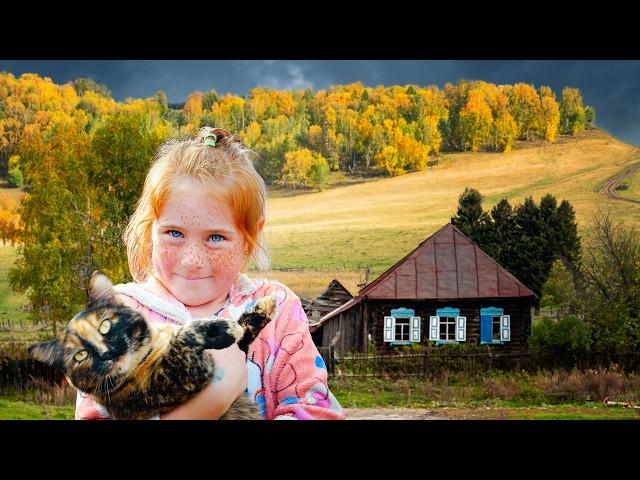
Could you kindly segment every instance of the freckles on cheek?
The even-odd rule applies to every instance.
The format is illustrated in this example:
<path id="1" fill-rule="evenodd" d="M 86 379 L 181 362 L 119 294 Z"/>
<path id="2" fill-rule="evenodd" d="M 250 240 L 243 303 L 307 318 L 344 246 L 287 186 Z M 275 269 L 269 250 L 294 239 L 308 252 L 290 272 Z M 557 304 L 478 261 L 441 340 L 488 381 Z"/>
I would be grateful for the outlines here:
<path id="1" fill-rule="evenodd" d="M 210 265 L 222 274 L 232 275 L 239 272 L 242 267 L 242 256 L 238 254 L 237 249 L 226 249 L 207 252 L 207 259 Z"/>
<path id="2" fill-rule="evenodd" d="M 155 260 L 164 263 L 173 263 L 177 260 L 179 256 L 179 252 L 178 247 L 170 245 L 165 245 L 162 244 L 154 246 L 153 252 L 153 256 Z"/>

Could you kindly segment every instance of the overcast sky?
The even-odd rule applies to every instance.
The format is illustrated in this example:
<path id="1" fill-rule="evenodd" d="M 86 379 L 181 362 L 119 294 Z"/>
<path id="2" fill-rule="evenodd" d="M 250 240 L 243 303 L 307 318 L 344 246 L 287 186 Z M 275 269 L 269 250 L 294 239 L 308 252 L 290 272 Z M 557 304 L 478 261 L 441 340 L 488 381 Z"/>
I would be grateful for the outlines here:
<path id="1" fill-rule="evenodd" d="M 333 85 L 360 82 L 367 86 L 416 84 L 421 86 L 436 85 L 442 88 L 446 82 L 455 82 L 460 79 L 481 80 L 497 84 L 531 83 L 535 86 L 549 85 L 559 98 L 563 86 L 577 87 L 581 90 L 585 104 L 592 105 L 596 111 L 596 124 L 624 141 L 640 145 L 640 61 L 597 61 L 593 60 L 575 61 L 558 60 L 548 61 L 534 61 L 434 60 L 430 61 L 388 60 L 326 60 L 274 61 L 258 60 L 250 61 L 228 60 L 212 61 L 178 60 L 126 61 L 104 60 L 95 61 L 59 60 L 34 61 L 0 60 L 0 70 L 18 75 L 28 72 L 50 77 L 56 83 L 61 84 L 80 77 L 89 77 L 99 83 L 106 84 L 115 99 L 121 101 L 128 97 L 143 98 L 151 96 L 158 90 L 165 91 L 171 104 L 182 102 L 193 90 L 208 91 L 214 89 L 220 94 L 230 93 L 243 95 L 256 86 L 290 90 L 309 88 L 317 91 Z"/>

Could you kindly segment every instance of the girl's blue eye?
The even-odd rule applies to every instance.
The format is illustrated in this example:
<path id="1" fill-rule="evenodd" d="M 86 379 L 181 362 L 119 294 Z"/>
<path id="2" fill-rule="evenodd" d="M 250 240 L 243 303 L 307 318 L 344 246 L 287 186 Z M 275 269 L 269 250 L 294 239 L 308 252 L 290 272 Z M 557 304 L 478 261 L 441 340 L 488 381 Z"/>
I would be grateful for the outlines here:
<path id="1" fill-rule="evenodd" d="M 218 243 L 222 241 L 225 238 L 220 235 L 214 234 L 210 237 L 214 243 Z"/>
<path id="2" fill-rule="evenodd" d="M 171 236 L 175 238 L 179 238 L 182 236 L 181 232 L 174 230 L 169 230 L 168 233 Z"/>

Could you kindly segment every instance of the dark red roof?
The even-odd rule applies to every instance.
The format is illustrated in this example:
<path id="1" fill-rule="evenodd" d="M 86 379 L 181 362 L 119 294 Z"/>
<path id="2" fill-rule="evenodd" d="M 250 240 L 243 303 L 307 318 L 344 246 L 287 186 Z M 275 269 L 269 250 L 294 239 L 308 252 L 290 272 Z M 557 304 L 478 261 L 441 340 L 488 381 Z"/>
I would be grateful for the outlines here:
<path id="1" fill-rule="evenodd" d="M 395 299 L 402 300 L 445 299 L 500 297 L 536 297 L 532 291 L 485 253 L 456 227 L 449 223 L 425 240 L 415 249 L 375 280 L 360 291 L 358 296 L 373 299 Z"/>

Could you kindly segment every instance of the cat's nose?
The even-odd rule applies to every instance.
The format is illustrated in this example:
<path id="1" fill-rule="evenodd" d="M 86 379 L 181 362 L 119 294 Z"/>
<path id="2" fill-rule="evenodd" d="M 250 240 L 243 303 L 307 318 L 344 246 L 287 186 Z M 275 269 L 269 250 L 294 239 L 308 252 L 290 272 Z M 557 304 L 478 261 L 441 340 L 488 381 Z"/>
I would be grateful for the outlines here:
<path id="1" fill-rule="evenodd" d="M 111 369 L 113 366 L 114 362 L 112 360 L 108 360 L 104 362 L 104 364 L 107 369 Z"/>

